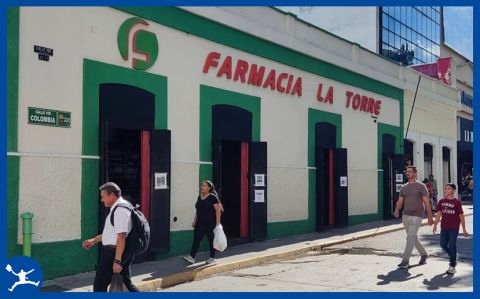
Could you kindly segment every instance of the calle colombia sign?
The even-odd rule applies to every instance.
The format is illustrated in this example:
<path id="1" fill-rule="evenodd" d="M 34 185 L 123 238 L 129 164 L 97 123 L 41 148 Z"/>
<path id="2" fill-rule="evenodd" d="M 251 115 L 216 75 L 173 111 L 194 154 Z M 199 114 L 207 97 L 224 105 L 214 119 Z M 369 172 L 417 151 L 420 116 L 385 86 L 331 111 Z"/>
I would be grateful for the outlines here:
<path id="1" fill-rule="evenodd" d="M 33 107 L 28 107 L 28 124 L 42 125 L 49 126 L 70 128 L 71 124 L 71 112 L 60 111 Z"/>

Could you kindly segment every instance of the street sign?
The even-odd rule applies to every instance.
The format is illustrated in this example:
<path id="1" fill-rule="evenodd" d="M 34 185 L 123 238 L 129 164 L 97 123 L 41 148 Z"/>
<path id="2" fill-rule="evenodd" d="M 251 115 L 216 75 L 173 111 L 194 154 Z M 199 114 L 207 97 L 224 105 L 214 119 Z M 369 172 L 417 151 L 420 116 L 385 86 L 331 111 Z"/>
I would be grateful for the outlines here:
<path id="1" fill-rule="evenodd" d="M 29 124 L 50 126 L 70 128 L 71 124 L 71 112 L 61 111 L 32 107 L 28 107 L 28 122 Z"/>

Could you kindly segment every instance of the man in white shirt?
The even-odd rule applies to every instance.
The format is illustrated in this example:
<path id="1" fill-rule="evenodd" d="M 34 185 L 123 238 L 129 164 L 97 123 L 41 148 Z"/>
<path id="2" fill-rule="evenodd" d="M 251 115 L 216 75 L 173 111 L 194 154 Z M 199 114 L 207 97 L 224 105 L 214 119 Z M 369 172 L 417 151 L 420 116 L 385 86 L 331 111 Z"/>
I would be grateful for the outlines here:
<path id="1" fill-rule="evenodd" d="M 126 239 L 132 227 L 131 214 L 130 210 L 120 207 L 115 210 L 113 222 L 113 227 L 110 221 L 110 217 L 112 212 L 118 204 L 131 206 L 130 203 L 121 197 L 121 190 L 118 185 L 112 182 L 107 182 L 100 187 L 101 200 L 106 208 L 110 208 L 110 212 L 107 216 L 102 234 L 90 239 L 84 241 L 82 245 L 84 249 L 89 249 L 97 243 L 101 242 L 103 246 L 103 252 L 100 263 L 98 264 L 93 287 L 93 292 L 106 292 L 109 284 L 111 283 L 113 273 L 121 273 L 124 283 L 130 292 L 139 292 L 138 288 L 132 284 L 131 280 L 130 265 L 134 256 L 124 256 Z"/>

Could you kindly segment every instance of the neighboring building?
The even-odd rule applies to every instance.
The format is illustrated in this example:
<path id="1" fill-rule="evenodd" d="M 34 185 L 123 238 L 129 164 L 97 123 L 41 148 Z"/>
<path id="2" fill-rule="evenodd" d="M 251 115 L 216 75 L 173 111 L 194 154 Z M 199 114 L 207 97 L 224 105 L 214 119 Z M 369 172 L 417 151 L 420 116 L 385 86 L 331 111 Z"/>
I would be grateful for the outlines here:
<path id="1" fill-rule="evenodd" d="M 380 26 L 379 31 L 379 53 L 396 61 L 401 62 L 405 65 L 416 64 L 420 64 L 436 62 L 440 55 L 440 46 L 441 42 L 440 38 L 441 30 L 441 8 L 438 6 L 386 6 L 384 7 L 379 7 L 379 22 Z"/>
<path id="2" fill-rule="evenodd" d="M 473 175 L 473 144 L 474 140 L 473 127 L 473 98 L 474 94 L 473 85 L 473 63 L 457 52 L 445 44 L 442 48 L 442 55 L 452 57 L 452 69 L 457 70 L 452 77 L 452 87 L 456 88 L 459 92 L 459 99 L 461 106 L 457 114 L 457 136 L 458 166 L 457 183 L 459 187 L 459 193 L 462 198 L 471 199 L 470 192 L 466 189 L 465 182 L 466 177 Z"/>
<path id="3" fill-rule="evenodd" d="M 8 11 L 7 215 L 7 256 L 21 255 L 22 233 L 19 215 L 27 211 L 34 213 L 32 257 L 39 261 L 47 279 L 94 269 L 99 251 L 81 249 L 81 241 L 102 231 L 105 210 L 99 200 L 98 186 L 109 179 L 119 183 L 125 197 L 141 205 L 151 224 L 152 242 L 148 259 L 160 259 L 187 253 L 192 239 L 191 223 L 200 181 L 212 179 L 220 191 L 225 209 L 223 223 L 228 239 L 237 242 L 249 242 L 307 233 L 376 220 L 390 218 L 403 180 L 403 141 L 406 122 L 419 74 L 352 43 L 269 7 L 127 7 L 119 9 L 107 7 L 11 7 Z M 413 155 L 414 160 L 421 161 L 425 142 L 433 146 L 431 164 L 434 173 L 443 171 L 439 151 L 448 146 L 451 155 L 456 155 L 455 113 L 458 105 L 455 90 L 424 75 L 424 81 L 417 95 L 417 109 L 412 120 L 408 137 L 418 148 Z M 456 180 L 456 159 L 451 159 L 449 169 Z M 419 165 L 420 176 L 427 171 Z"/>
<path id="4" fill-rule="evenodd" d="M 418 71 L 432 77 L 440 80 L 458 90 L 458 100 L 461 105 L 458 112 L 457 122 L 458 140 L 458 164 L 457 183 L 461 187 L 463 177 L 473 173 L 473 63 L 467 57 L 471 56 L 471 52 L 467 50 L 472 46 L 472 36 L 466 33 L 470 32 L 472 24 L 462 13 L 467 8 L 463 8 L 459 13 L 454 7 L 426 6 L 387 6 L 383 7 L 358 7 L 344 11 L 342 7 L 305 7 L 300 9 L 296 7 L 281 7 L 295 13 L 316 25 L 357 43 L 404 65 L 410 65 Z M 444 183 L 453 179 L 451 172 L 437 173 L 430 160 L 432 156 L 445 157 L 450 156 L 446 149 L 437 148 L 437 154 L 431 153 L 432 149 L 427 145 L 423 152 L 427 154 L 423 167 L 426 171 L 425 176 L 431 171 L 437 179 L 442 176 Z M 411 159 L 413 148 L 411 143 L 407 140 L 405 144 L 405 151 L 406 159 Z M 377 22 L 377 27 L 372 30 L 371 21 L 374 17 Z M 411 107 L 405 106 L 407 120 Z M 415 109 L 413 115 L 423 113 Z M 365 31 L 362 24 L 369 24 Z M 446 161 L 441 160 L 438 162 L 446 165 Z M 461 54 L 458 49 L 466 52 Z M 374 47 L 372 41 L 377 41 Z"/>

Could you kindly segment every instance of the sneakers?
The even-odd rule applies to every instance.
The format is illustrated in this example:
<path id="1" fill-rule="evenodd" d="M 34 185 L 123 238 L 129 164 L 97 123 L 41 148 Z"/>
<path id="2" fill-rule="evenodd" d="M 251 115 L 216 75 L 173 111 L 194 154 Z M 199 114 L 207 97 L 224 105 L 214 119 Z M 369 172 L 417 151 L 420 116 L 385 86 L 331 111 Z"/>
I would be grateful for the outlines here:
<path id="1" fill-rule="evenodd" d="M 422 255 L 420 259 L 419 264 L 422 265 L 426 264 L 426 261 L 428 257 L 428 255 Z"/>
<path id="2" fill-rule="evenodd" d="M 183 256 L 183 260 L 184 260 L 189 263 L 192 264 L 196 263 L 195 262 L 195 259 L 189 255 L 185 255 L 187 256 Z"/>
<path id="3" fill-rule="evenodd" d="M 455 267 L 449 266 L 448 271 L 447 269 L 446 273 L 451 274 L 457 273 L 456 272 L 456 271 Z"/>
<path id="4" fill-rule="evenodd" d="M 409 267 L 409 262 L 407 261 L 402 260 L 402 262 L 396 266 L 399 268 L 404 269 L 410 268 Z"/>
<path id="5" fill-rule="evenodd" d="M 206 264 L 212 264 L 216 262 L 216 260 L 214 258 L 210 257 L 206 260 Z"/>

